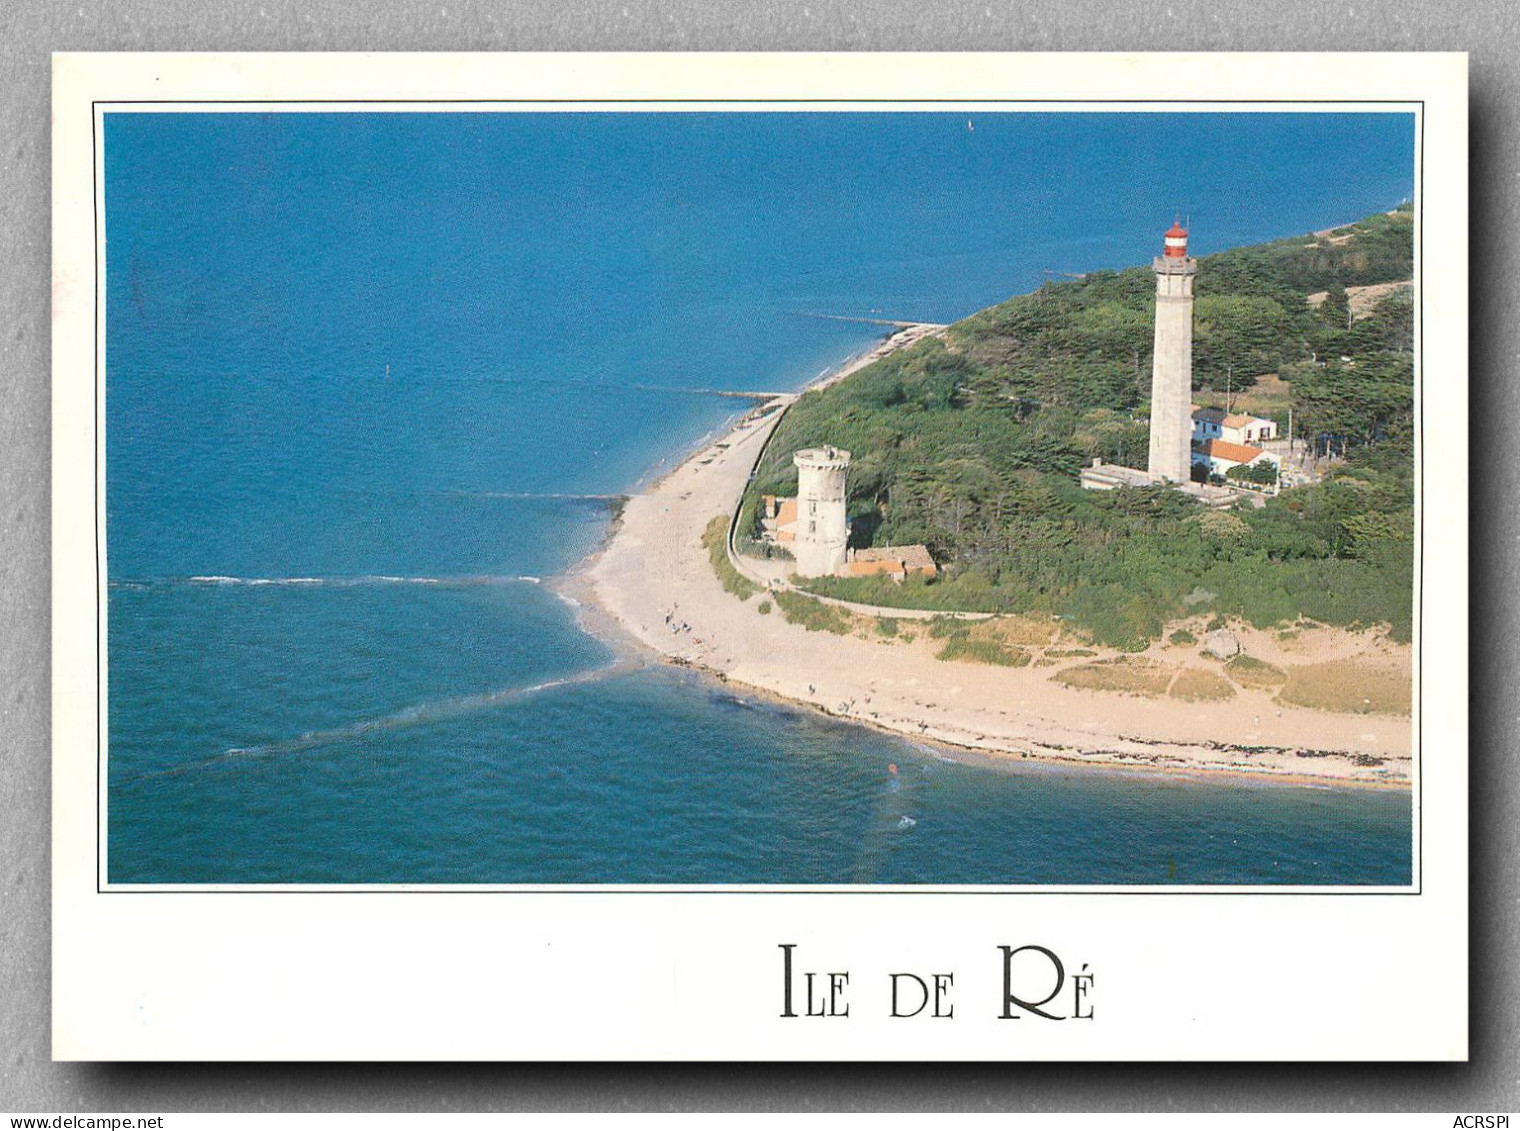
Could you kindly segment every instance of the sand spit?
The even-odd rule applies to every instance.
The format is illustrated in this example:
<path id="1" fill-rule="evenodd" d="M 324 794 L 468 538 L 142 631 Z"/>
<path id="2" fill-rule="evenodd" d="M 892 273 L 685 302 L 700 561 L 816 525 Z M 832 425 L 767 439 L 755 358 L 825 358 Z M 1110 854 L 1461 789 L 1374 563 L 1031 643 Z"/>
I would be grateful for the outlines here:
<path id="1" fill-rule="evenodd" d="M 1412 725 L 1408 715 L 1378 713 L 1370 700 L 1360 711 L 1325 710 L 1290 702 L 1281 685 L 1293 669 L 1342 661 L 1395 677 L 1409 668 L 1410 650 L 1376 634 L 1312 628 L 1289 634 L 1237 630 L 1244 651 L 1262 667 L 1243 672 L 1200 655 L 1197 644 L 1158 644 L 1142 657 L 1128 658 L 1063 637 L 1057 625 L 1042 646 L 1039 626 L 1013 624 L 1007 630 L 1036 661 L 1010 666 L 937 659 L 942 644 L 921 623 L 885 636 L 874 617 L 855 617 L 853 630 L 842 636 L 789 623 L 764 591 L 742 600 L 723 590 L 701 538 L 713 517 L 732 515 L 753 466 L 791 397 L 781 397 L 759 407 L 626 504 L 604 548 L 562 584 L 562 590 L 590 606 L 582 614 L 589 629 L 614 637 L 625 634 L 667 662 L 706 671 L 721 680 L 874 728 L 987 756 L 1179 773 L 1265 775 L 1282 781 L 1407 786 L 1412 775 Z M 1104 663 L 1150 665 L 1125 694 L 1068 673 Z M 879 357 L 943 328 L 914 325 L 820 382 L 833 382 Z"/>

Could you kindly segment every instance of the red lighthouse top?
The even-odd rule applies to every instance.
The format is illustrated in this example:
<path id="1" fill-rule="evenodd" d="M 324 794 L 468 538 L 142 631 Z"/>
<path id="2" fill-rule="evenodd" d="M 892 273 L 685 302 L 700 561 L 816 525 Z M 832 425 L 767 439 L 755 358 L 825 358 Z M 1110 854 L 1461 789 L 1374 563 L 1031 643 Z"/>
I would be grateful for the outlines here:
<path id="1" fill-rule="evenodd" d="M 1164 246 L 1164 256 L 1170 258 L 1186 258 L 1188 231 L 1181 226 L 1180 222 L 1174 222 L 1173 226 L 1165 233 Z"/>

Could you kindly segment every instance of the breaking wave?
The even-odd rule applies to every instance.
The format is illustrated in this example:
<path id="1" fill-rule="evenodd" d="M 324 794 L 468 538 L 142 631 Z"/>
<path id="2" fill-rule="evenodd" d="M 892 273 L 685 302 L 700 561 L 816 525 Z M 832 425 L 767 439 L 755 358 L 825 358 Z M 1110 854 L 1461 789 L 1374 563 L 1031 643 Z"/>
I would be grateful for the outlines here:
<path id="1" fill-rule="evenodd" d="M 507 501 L 586 504 L 605 505 L 625 503 L 629 500 L 627 494 L 547 492 L 476 491 L 448 491 L 439 493 L 455 497 Z"/>
<path id="2" fill-rule="evenodd" d="M 519 584 L 540 584 L 542 579 L 532 575 L 487 575 L 434 577 L 422 576 L 375 575 L 351 576 L 246 577 L 223 575 L 195 575 L 188 577 L 114 579 L 109 583 L 112 588 L 138 589 L 178 585 L 238 587 L 291 586 L 347 588 L 392 585 L 430 585 L 460 587 Z"/>
<path id="3" fill-rule="evenodd" d="M 237 760 L 293 755 L 324 746 L 436 722 L 525 700 L 545 692 L 600 681 L 628 670 L 629 665 L 620 663 L 531 685 L 438 700 L 412 705 L 385 715 L 328 728 L 307 731 L 288 739 L 246 746 L 231 747 L 216 755 L 180 766 L 140 773 L 119 779 L 119 784 L 154 778 L 174 776 Z"/>

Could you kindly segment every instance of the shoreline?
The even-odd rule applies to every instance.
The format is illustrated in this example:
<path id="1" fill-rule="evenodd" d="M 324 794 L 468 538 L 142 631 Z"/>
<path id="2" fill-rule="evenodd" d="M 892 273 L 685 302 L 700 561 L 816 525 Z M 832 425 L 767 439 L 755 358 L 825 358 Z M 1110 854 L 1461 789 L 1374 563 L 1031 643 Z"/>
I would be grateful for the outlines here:
<path id="1" fill-rule="evenodd" d="M 743 600 L 723 590 L 700 538 L 709 521 L 720 515 L 731 520 L 756 459 L 787 406 L 807 390 L 831 384 L 896 350 L 945 328 L 915 323 L 794 392 L 754 406 L 719 437 L 707 437 L 676 464 L 629 496 L 599 549 L 552 584 L 574 606 L 584 629 L 620 652 L 628 648 L 749 694 L 989 763 L 1022 763 L 1202 780 L 1243 779 L 1306 787 L 1409 789 L 1412 784 L 1412 719 L 1407 716 L 1335 712 L 1285 705 L 1260 691 L 1246 690 L 1223 704 L 1065 687 L 1048 678 L 1061 668 L 1012 668 L 935 659 L 926 639 L 915 643 L 809 631 L 785 621 L 763 593 Z M 1340 630 L 1322 630 L 1316 646 L 1372 656 L 1375 643 Z M 1246 732 L 1245 719 L 1255 728 L 1226 744 L 1215 734 Z"/>
<path id="2" fill-rule="evenodd" d="M 614 651 L 614 666 L 630 668 L 635 655 L 643 661 L 689 672 L 717 689 L 754 698 L 774 706 L 901 739 L 915 750 L 939 760 L 1008 772 L 1019 766 L 1112 775 L 1154 777 L 1206 783 L 1237 783 L 1323 789 L 1349 788 L 1358 790 L 1405 791 L 1412 785 L 1409 778 L 1368 778 L 1252 767 L 1235 762 L 1166 760 L 1099 749 L 1079 755 L 967 745 L 946 736 L 917 734 L 870 719 L 835 713 L 822 705 L 739 680 L 716 668 L 670 655 L 646 644 L 596 601 L 586 568 L 595 562 L 600 550 L 575 569 L 556 579 L 551 588 L 574 607 L 578 624 Z M 1237 747 L 1220 746 L 1219 753 L 1250 753 Z M 1143 739 L 1119 738 L 1124 743 L 1146 743 Z M 1335 752 L 1314 752 L 1313 757 L 1332 757 Z"/>

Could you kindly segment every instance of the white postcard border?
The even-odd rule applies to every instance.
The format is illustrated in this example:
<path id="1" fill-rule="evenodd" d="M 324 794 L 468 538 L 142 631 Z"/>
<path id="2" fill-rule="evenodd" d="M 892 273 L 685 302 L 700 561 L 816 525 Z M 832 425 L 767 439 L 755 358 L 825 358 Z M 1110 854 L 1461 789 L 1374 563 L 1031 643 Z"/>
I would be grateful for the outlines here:
<path id="1" fill-rule="evenodd" d="M 372 97 L 412 110 L 420 99 L 606 100 L 657 99 L 736 107 L 786 90 L 789 110 L 928 98 L 965 104 L 1106 99 L 1133 110 L 1187 96 L 1204 108 L 1243 108 L 1252 98 L 1329 100 L 1384 110 L 1388 101 L 1423 104 L 1419 353 L 1443 358 L 1440 400 L 1421 398 L 1420 451 L 1466 451 L 1466 59 L 1450 55 L 1301 56 L 703 55 L 332 56 L 66 55 L 54 59 L 54 1049 L 61 1059 L 370 1059 L 1238 1059 L 1459 1058 L 1466 1053 L 1466 461 L 1441 461 L 1422 474 L 1422 601 L 1416 653 L 1442 657 L 1418 688 L 1416 761 L 1418 894 L 1387 901 L 1322 889 L 1206 889 L 1216 899 L 1190 900 L 1191 888 L 1116 901 L 1131 890 L 875 890 L 686 889 L 432 890 L 285 889 L 100 890 L 94 762 L 103 724 L 103 596 L 92 498 L 103 470 L 95 375 L 95 252 L 103 220 L 93 195 L 95 102 L 255 99 L 350 101 Z M 1063 1024 L 998 1019 L 1000 946 L 1042 945 L 1092 972 L 1096 1018 Z M 780 1018 L 781 943 L 822 973 L 851 971 L 850 1018 Z M 955 1018 L 889 1020 L 881 999 L 888 974 L 954 972 Z M 1437 987 L 1435 996 L 1403 993 L 1412 973 Z M 1429 748 L 1443 760 L 1425 773 Z"/>

